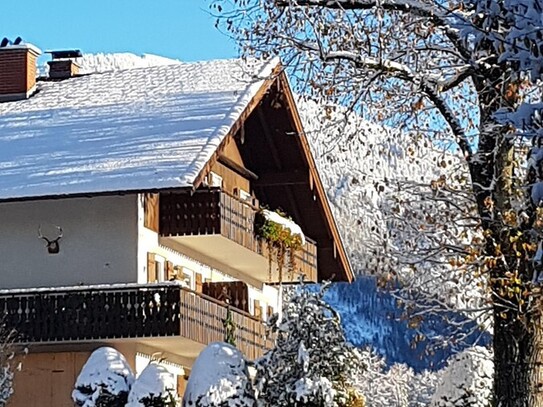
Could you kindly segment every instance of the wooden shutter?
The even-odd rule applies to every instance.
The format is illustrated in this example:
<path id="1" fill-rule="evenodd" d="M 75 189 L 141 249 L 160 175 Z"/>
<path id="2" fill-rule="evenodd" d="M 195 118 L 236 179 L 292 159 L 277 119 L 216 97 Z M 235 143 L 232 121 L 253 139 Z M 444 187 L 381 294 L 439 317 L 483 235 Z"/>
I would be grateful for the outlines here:
<path id="1" fill-rule="evenodd" d="M 173 263 L 170 261 L 165 261 L 164 264 L 164 271 L 165 281 L 169 281 L 172 279 L 173 279 L 174 274 L 174 270 Z"/>
<path id="2" fill-rule="evenodd" d="M 144 226 L 158 233 L 159 231 L 159 194 L 144 194 Z"/>
<path id="3" fill-rule="evenodd" d="M 267 318 L 269 318 L 274 314 L 274 310 L 272 306 L 268 305 L 267 308 Z"/>
<path id="4" fill-rule="evenodd" d="M 155 254 L 149 252 L 147 255 L 147 268 L 148 282 L 153 283 L 157 281 L 157 272 L 155 258 Z"/>
<path id="5" fill-rule="evenodd" d="M 187 379 L 185 376 L 178 375 L 177 378 L 177 392 L 178 396 L 182 399 L 184 395 L 186 389 Z"/>
<path id="6" fill-rule="evenodd" d="M 259 300 L 254 300 L 254 316 L 259 319 L 262 319 L 262 308 Z"/>
<path id="7" fill-rule="evenodd" d="M 203 283 L 202 274 L 198 273 L 196 273 L 195 278 L 195 291 L 199 293 L 202 293 L 203 291 Z"/>

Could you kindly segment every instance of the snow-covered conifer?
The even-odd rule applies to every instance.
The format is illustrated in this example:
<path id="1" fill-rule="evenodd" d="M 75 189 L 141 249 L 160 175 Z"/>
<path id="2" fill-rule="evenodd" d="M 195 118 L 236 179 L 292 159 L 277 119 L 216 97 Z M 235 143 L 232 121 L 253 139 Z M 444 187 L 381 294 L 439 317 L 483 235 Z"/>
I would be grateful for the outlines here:
<path id="1" fill-rule="evenodd" d="M 323 291 L 316 293 L 302 290 L 285 304 L 281 320 L 276 322 L 273 327 L 277 334 L 276 346 L 256 362 L 257 373 L 255 380 L 255 386 L 258 392 L 258 401 L 260 406 L 325 406 L 329 407 L 344 406 L 364 406 L 363 397 L 352 388 L 353 381 L 362 369 L 360 355 L 345 339 L 338 314 L 322 299 Z"/>
<path id="2" fill-rule="evenodd" d="M 135 381 L 131 388 L 128 398 L 128 403 L 125 407 L 173 407 L 177 406 L 177 402 L 176 385 L 174 377 L 164 366 L 154 363 L 150 363 L 141 373 Z"/>
<path id="3" fill-rule="evenodd" d="M 200 354 L 193 365 L 183 400 L 183 407 L 251 407 L 255 405 L 255 397 L 248 371 L 247 363 L 242 353 L 232 345 L 222 342 L 218 342 L 208 345 Z"/>
<path id="4" fill-rule="evenodd" d="M 474 347 L 462 352 L 452 357 L 444 371 L 440 382 L 432 399 L 431 407 L 487 407 L 492 406 L 493 366 L 491 352 L 487 349 L 483 347 Z"/>
<path id="5" fill-rule="evenodd" d="M 0 407 L 5 407 L 13 393 L 13 389 L 14 369 L 13 362 L 15 354 L 12 346 L 14 337 L 14 332 L 3 330 L 3 326 L 0 324 Z"/>
<path id="6" fill-rule="evenodd" d="M 72 398 L 75 404 L 81 407 L 125 407 L 130 389 L 134 381 L 134 375 L 124 356 L 116 350 L 109 347 L 102 347 L 93 352 L 83 367 L 77 379 L 74 390 L 72 393 Z"/>

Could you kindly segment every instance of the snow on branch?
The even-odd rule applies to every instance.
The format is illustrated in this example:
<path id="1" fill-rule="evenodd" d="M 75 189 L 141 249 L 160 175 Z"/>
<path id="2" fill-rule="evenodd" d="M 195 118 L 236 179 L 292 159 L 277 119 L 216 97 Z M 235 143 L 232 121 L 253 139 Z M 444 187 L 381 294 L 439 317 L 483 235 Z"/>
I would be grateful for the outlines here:
<path id="1" fill-rule="evenodd" d="M 436 4 L 427 4 L 423 2 L 414 0 L 280 0 L 276 2 L 277 6 L 282 7 L 302 6 L 311 7 L 321 7 L 330 9 L 347 10 L 369 10 L 378 7 L 385 10 L 405 12 L 420 17 L 430 18 L 436 27 L 440 28 L 451 42 L 466 62 L 470 61 L 470 53 L 458 35 L 458 30 L 447 21 L 450 19 L 463 21 L 465 19 L 444 8 L 436 7 Z"/>
<path id="2" fill-rule="evenodd" d="M 346 60 L 351 62 L 358 68 L 365 68 L 373 70 L 379 70 L 391 74 L 395 77 L 402 80 L 417 84 L 446 121 L 457 140 L 459 146 L 465 157 L 469 159 L 472 155 L 472 150 L 463 127 L 458 118 L 441 95 L 442 86 L 448 89 L 460 83 L 469 76 L 469 69 L 465 69 L 464 76 L 458 73 L 458 77 L 453 77 L 450 82 L 442 83 L 438 88 L 435 81 L 415 74 L 408 66 L 394 61 L 377 59 L 361 55 L 355 52 L 345 51 L 336 51 L 326 52 L 315 44 L 307 42 L 296 42 L 299 47 L 303 49 L 319 53 L 321 58 L 325 62 L 329 62 L 335 60 Z"/>

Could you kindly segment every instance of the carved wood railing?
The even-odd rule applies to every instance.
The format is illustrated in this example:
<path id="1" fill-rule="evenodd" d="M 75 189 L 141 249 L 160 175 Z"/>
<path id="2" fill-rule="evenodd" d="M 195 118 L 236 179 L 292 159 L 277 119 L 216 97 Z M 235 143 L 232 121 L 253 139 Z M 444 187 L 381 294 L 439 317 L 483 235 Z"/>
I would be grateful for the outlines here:
<path id="1" fill-rule="evenodd" d="M 77 341 L 174 336 L 181 336 L 203 344 L 224 340 L 224 331 L 223 322 L 226 317 L 227 309 L 224 303 L 174 284 L 151 284 L 143 285 L 131 284 L 125 286 L 119 285 L 108 287 L 78 287 L 59 289 L 4 291 L 0 294 L 0 312 L 3 316 L 2 321 L 8 329 L 16 329 L 19 343 L 73 342 Z M 232 309 L 232 314 L 236 327 L 236 345 L 250 358 L 256 358 L 272 345 L 272 339 L 268 337 L 263 322 L 246 313 Z"/>
<path id="2" fill-rule="evenodd" d="M 160 195 L 160 235 L 166 236 L 215 235 L 221 235 L 256 253 L 267 256 L 267 250 L 265 242 L 257 238 L 254 231 L 254 221 L 258 208 L 245 201 L 216 188 L 195 191 L 193 194 L 187 193 L 166 193 Z M 309 281 L 317 281 L 317 249 L 315 241 L 306 238 L 306 244 L 296 254 L 298 271 L 305 275 Z"/>

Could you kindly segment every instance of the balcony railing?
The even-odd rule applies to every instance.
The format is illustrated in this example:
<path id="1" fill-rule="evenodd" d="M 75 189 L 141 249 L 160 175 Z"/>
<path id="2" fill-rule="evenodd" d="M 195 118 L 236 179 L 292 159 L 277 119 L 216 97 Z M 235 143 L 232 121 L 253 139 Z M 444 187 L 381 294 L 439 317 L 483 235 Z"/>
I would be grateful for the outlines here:
<path id="1" fill-rule="evenodd" d="M 75 342 L 79 341 L 180 336 L 205 345 L 225 338 L 223 322 L 227 314 L 226 305 L 214 299 L 173 284 L 159 284 L 139 285 L 133 284 L 124 286 L 100 287 L 78 287 L 62 289 L 32 290 L 0 293 L 0 308 L 6 328 L 17 330 L 19 343 L 30 343 Z M 263 322 L 243 312 L 232 310 L 232 315 L 236 326 L 235 337 L 237 346 L 250 358 L 256 358 L 272 346 L 272 339 L 267 333 Z"/>
<path id="2" fill-rule="evenodd" d="M 254 252 L 267 257 L 267 250 L 265 242 L 255 236 L 254 221 L 258 208 L 219 189 L 196 190 L 192 195 L 187 193 L 176 193 L 160 194 L 160 236 L 221 235 Z M 306 238 L 306 244 L 295 254 L 298 273 L 305 274 L 307 281 L 317 281 L 317 249 L 315 241 Z"/>

